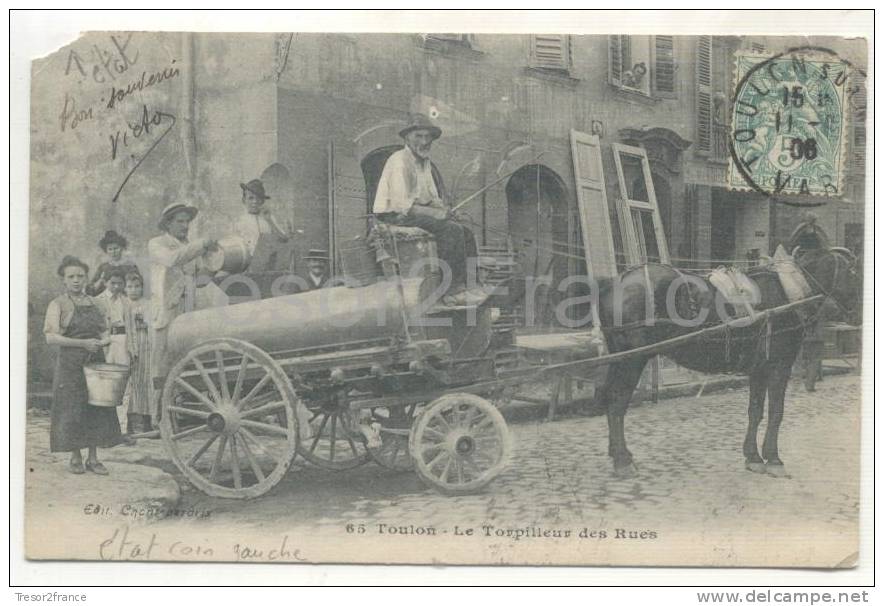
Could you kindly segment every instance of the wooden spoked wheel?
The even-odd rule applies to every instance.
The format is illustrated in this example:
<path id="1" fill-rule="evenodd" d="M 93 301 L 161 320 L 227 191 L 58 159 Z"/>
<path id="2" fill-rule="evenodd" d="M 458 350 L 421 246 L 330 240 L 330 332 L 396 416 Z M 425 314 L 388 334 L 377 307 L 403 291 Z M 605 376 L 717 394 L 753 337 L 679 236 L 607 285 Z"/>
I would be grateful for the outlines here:
<path id="1" fill-rule="evenodd" d="M 377 447 L 368 449 L 373 460 L 381 466 L 397 471 L 411 471 L 414 465 L 409 448 L 409 436 L 414 420 L 418 404 L 416 403 L 403 407 L 372 409 L 372 424 L 378 428 L 381 444 Z"/>
<path id="2" fill-rule="evenodd" d="M 315 406 L 309 406 L 309 438 L 305 438 L 300 442 L 297 452 L 311 463 L 321 468 L 336 471 L 348 470 L 365 464 L 370 458 L 364 437 L 360 431 L 354 415 L 348 411 L 346 394 L 322 401 Z"/>
<path id="3" fill-rule="evenodd" d="M 417 473 L 424 481 L 444 494 L 456 495 L 473 493 L 481 489 L 494 479 L 507 464 L 511 448 L 509 431 L 501 414 L 492 404 L 480 397 L 472 394 L 457 393 L 443 396 L 430 404 L 417 420 L 410 436 L 409 444 Z"/>
<path id="4" fill-rule="evenodd" d="M 298 443 L 298 423 L 294 408 L 299 404 L 288 378 L 278 363 L 258 347 L 235 339 L 216 339 L 191 349 L 173 367 L 167 377 L 162 394 L 160 432 L 174 462 L 191 484 L 208 495 L 231 498 L 254 498 L 267 492 L 281 480 L 294 459 Z"/>

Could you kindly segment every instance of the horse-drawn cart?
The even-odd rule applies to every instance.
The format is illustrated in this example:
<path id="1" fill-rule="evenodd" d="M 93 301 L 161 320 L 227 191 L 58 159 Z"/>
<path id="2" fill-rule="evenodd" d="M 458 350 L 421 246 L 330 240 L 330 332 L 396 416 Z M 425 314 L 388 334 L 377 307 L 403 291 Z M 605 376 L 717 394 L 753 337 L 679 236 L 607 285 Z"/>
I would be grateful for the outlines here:
<path id="1" fill-rule="evenodd" d="M 433 240 L 422 231 L 399 228 L 390 233 L 397 263 L 362 242 L 350 252 L 358 267 L 348 285 L 189 312 L 178 317 L 169 329 L 168 348 L 173 362 L 162 380 L 160 433 L 174 462 L 193 485 L 209 495 L 234 498 L 256 498 L 277 485 L 297 457 L 330 471 L 350 469 L 371 460 L 396 470 L 413 470 L 426 482 L 445 494 L 471 493 L 484 487 L 506 466 L 511 442 L 503 416 L 491 401 L 502 396 L 509 388 L 539 379 L 546 366 L 521 356 L 511 332 L 494 330 L 495 296 L 476 306 L 453 307 L 438 305 L 439 276 Z M 577 357 L 597 357 L 601 340 L 577 339 L 571 334 L 567 337 Z M 378 271 L 366 277 L 365 268 L 375 265 Z"/>
<path id="2" fill-rule="evenodd" d="M 386 234 L 392 247 L 360 242 L 351 250 L 347 285 L 191 312 L 179 316 L 169 328 L 168 349 L 175 361 L 162 380 L 160 432 L 176 465 L 192 484 L 209 495 L 236 498 L 256 498 L 276 486 L 298 456 L 313 465 L 332 470 L 347 470 L 372 460 L 393 470 L 413 470 L 427 483 L 446 495 L 470 493 L 482 489 L 506 467 L 511 442 L 504 418 L 492 402 L 524 384 L 536 384 L 555 375 L 585 377 L 590 370 L 632 359 L 644 359 L 746 323 L 745 319 L 723 323 L 608 354 L 599 329 L 542 335 L 523 348 L 511 330 L 495 330 L 496 294 L 477 305 L 458 307 L 437 305 L 440 283 L 433 239 L 421 231 L 398 228 Z M 752 320 L 752 326 L 766 326 L 767 319 L 821 299 L 818 295 L 763 311 Z M 536 357 L 545 348 L 558 355 Z"/>

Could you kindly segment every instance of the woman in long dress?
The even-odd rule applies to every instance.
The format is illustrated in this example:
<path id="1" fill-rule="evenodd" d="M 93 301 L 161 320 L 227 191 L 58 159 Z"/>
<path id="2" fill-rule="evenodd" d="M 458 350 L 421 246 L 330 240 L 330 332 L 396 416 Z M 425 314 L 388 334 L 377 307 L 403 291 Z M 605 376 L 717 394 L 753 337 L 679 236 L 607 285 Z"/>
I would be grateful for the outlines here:
<path id="1" fill-rule="evenodd" d="M 98 460 L 97 447 L 107 448 L 121 443 L 120 425 L 114 408 L 96 407 L 88 404 L 88 393 L 83 369 L 88 363 L 103 361 L 102 348 L 108 344 L 104 311 L 84 291 L 87 282 L 88 266 L 75 257 L 66 256 L 57 270 L 63 280 L 65 292 L 49 303 L 44 326 L 47 343 L 59 348 L 54 372 L 50 435 L 50 451 L 55 452 L 72 452 L 69 467 L 72 473 L 81 474 L 88 470 L 100 475 L 107 475 L 109 470 Z M 88 449 L 88 457 L 84 465 L 81 452 L 83 448 Z"/>

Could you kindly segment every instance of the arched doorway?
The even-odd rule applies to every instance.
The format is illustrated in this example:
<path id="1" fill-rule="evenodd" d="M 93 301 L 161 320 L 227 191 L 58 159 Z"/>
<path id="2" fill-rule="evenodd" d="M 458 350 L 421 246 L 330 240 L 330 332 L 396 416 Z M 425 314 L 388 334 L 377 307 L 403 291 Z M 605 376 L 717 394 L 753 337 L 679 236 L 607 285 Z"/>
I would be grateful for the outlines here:
<path id="1" fill-rule="evenodd" d="M 552 275 L 555 283 L 567 275 L 569 249 L 567 196 L 563 182 L 555 172 L 542 165 L 526 165 L 513 174 L 506 187 L 508 231 L 523 275 L 536 277 Z"/>
<path id="2" fill-rule="evenodd" d="M 516 291 L 524 294 L 523 307 L 525 328 L 553 325 L 557 323 L 555 312 L 557 303 L 563 294 L 557 289 L 569 272 L 569 263 L 575 248 L 569 237 L 569 214 L 566 189 L 560 177 L 546 166 L 533 164 L 524 166 L 512 175 L 506 186 L 508 234 L 517 265 L 517 278 L 524 278 L 524 290 L 516 285 Z"/>
<path id="3" fill-rule="evenodd" d="M 370 212 L 384 166 L 388 158 L 394 153 L 402 148 L 402 145 L 392 145 L 379 148 L 371 152 L 364 157 L 360 164 L 365 182 L 366 200 L 367 207 L 365 211 Z"/>

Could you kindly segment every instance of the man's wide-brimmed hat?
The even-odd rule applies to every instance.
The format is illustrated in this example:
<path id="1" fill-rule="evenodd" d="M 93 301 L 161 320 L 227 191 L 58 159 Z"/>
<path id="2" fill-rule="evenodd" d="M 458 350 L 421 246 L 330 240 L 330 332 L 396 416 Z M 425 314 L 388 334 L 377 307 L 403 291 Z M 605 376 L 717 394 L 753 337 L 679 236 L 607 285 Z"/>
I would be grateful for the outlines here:
<path id="1" fill-rule="evenodd" d="M 317 260 L 329 262 L 328 251 L 321 249 L 310 249 L 308 253 L 304 258 L 306 260 Z"/>
<path id="2" fill-rule="evenodd" d="M 432 123 L 426 115 L 419 113 L 411 114 L 408 124 L 399 133 L 402 138 L 405 138 L 408 133 L 417 130 L 428 130 L 433 138 L 433 139 L 437 139 L 441 136 L 442 131 L 439 127 Z"/>
<path id="3" fill-rule="evenodd" d="M 167 221 L 177 213 L 183 211 L 188 212 L 191 220 L 197 215 L 199 211 L 196 207 L 188 205 L 184 203 L 172 203 L 165 207 L 162 212 L 158 223 L 159 229 L 165 229 Z"/>
<path id="4" fill-rule="evenodd" d="M 107 230 L 99 242 L 99 246 L 102 250 L 107 251 L 107 247 L 111 244 L 116 244 L 124 249 L 128 247 L 128 243 L 127 239 L 113 230 Z"/>
<path id="5" fill-rule="evenodd" d="M 240 183 L 240 186 L 244 191 L 248 191 L 252 193 L 260 199 L 265 200 L 270 199 L 270 196 L 266 195 L 263 183 L 260 179 L 254 179 L 246 183 Z"/>

